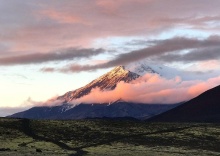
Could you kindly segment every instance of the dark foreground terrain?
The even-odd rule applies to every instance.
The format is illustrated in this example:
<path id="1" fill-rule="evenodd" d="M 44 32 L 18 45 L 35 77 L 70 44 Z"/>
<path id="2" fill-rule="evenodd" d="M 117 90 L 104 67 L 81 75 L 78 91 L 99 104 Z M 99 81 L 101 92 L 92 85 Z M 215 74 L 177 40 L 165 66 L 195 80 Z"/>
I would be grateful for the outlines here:
<path id="1" fill-rule="evenodd" d="M 85 120 L 59 121 L 53 120 L 36 120 L 0 118 L 0 155 L 8 156 L 15 155 L 81 155 L 110 156 L 114 155 L 127 156 L 136 156 L 147 155 L 151 156 L 159 155 L 163 156 L 194 155 L 220 155 L 220 124 L 206 124 L 170 123 L 149 123 L 132 120 L 107 120 L 109 119 Z"/>

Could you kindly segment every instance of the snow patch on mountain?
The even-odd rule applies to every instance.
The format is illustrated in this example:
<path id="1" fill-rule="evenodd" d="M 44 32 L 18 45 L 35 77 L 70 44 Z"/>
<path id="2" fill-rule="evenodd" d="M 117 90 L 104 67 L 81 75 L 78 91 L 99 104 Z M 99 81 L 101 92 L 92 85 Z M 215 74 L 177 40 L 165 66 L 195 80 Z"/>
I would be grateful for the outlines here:
<path id="1" fill-rule="evenodd" d="M 210 72 L 209 74 L 205 74 L 201 72 L 200 73 L 191 71 L 187 71 L 174 68 L 160 64 L 155 64 L 155 62 L 147 61 L 144 60 L 139 62 L 131 63 L 125 66 L 125 69 L 132 72 L 142 76 L 146 74 L 151 73 L 157 74 L 164 78 L 168 79 L 172 79 L 176 77 L 180 77 L 183 80 L 204 80 L 213 77 L 217 76 L 219 75 L 214 72 Z"/>
<path id="2" fill-rule="evenodd" d="M 178 70 L 161 64 L 159 65 L 152 62 L 146 61 L 141 61 L 139 62 L 131 63 L 125 66 L 125 69 L 135 73 L 142 76 L 149 73 L 157 74 L 161 76 L 162 77 L 170 79 L 171 78 L 175 78 L 176 76 L 180 76 L 183 71 L 178 71 Z"/>

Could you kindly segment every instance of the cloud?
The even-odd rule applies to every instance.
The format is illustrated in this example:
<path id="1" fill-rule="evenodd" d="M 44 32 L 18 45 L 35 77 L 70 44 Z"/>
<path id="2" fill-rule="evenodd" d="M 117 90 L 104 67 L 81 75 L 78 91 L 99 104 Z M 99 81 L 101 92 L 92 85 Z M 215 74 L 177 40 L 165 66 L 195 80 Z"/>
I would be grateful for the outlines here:
<path id="1" fill-rule="evenodd" d="M 51 67 L 43 67 L 45 68 L 41 68 L 40 71 L 45 72 L 55 72 L 55 68 Z"/>
<path id="2" fill-rule="evenodd" d="M 76 23 L 83 24 L 87 24 L 83 19 L 77 16 L 67 14 L 62 12 L 58 12 L 54 10 L 46 10 L 41 12 L 42 15 L 47 17 L 53 20 L 57 21 L 61 23 Z"/>
<path id="3" fill-rule="evenodd" d="M 203 69 L 203 71 L 209 71 L 209 73 L 206 73 L 210 75 L 210 72 L 216 69 L 220 69 L 220 62 L 217 60 L 213 59 L 213 60 L 204 61 L 193 64 L 193 67 L 189 67 L 189 68 L 193 68 L 193 70 L 197 71 L 201 71 L 199 70 Z"/>
<path id="4" fill-rule="evenodd" d="M 89 58 L 89 57 L 98 55 L 106 52 L 102 49 L 84 49 L 72 48 L 68 48 L 66 49 L 62 49 L 57 51 L 46 53 L 37 53 L 21 55 L 15 55 L 17 56 L 11 55 L 13 56 L 0 57 L 0 65 L 5 65 L 3 66 L 11 65 L 30 64 L 34 64 L 47 62 L 52 61 L 62 61 L 78 59 L 85 58 Z"/>
<path id="5" fill-rule="evenodd" d="M 206 39 L 202 39 L 178 37 L 173 38 L 164 40 L 158 40 L 148 41 L 152 44 L 145 48 L 129 52 L 130 53 L 125 53 L 117 55 L 116 57 L 109 61 L 105 63 L 96 65 L 83 65 L 73 64 L 68 66 L 61 69 L 53 69 L 53 71 L 68 72 L 72 72 L 89 71 L 99 69 L 108 68 L 120 65 L 125 65 L 129 63 L 141 60 L 147 58 L 157 57 L 160 61 L 160 59 L 164 61 L 170 62 L 174 62 L 178 60 L 181 61 L 189 61 L 206 60 L 220 57 L 220 53 L 219 55 L 218 51 L 220 48 L 220 38 L 217 36 L 212 36 Z M 179 52 L 183 50 L 191 50 L 191 52 L 181 55 L 183 54 L 172 54 L 172 52 Z"/>
<path id="6" fill-rule="evenodd" d="M 74 64 L 64 68 L 59 71 L 66 72 L 74 72 L 94 70 L 102 68 L 107 68 L 126 64 L 146 58 L 157 56 L 159 60 L 167 62 L 172 62 L 179 61 L 184 62 L 197 61 L 201 61 L 213 59 L 218 59 L 220 56 L 219 52 L 220 48 L 220 36 L 210 36 L 209 38 L 201 40 L 202 39 L 191 38 L 177 37 L 169 39 L 163 40 L 158 40 L 146 41 L 146 45 L 149 44 L 147 48 L 146 48 L 117 55 L 115 58 L 105 63 L 96 65 L 78 65 Z M 83 49 L 71 48 L 67 48 L 47 53 L 37 53 L 18 55 L 6 56 L 0 57 L 0 65 L 12 65 L 21 64 L 40 63 L 52 61 L 58 61 L 71 60 L 79 58 L 86 58 L 107 52 L 103 49 Z M 176 52 L 182 50 L 190 50 L 190 52 L 183 54 Z M 42 71 L 57 71 L 51 67 L 50 70 L 47 69 Z M 174 51 L 176 53 L 170 53 Z"/>
<path id="7" fill-rule="evenodd" d="M 202 49 L 198 49 L 192 50 L 187 53 L 183 54 L 167 54 L 163 56 L 158 56 L 158 60 L 166 62 L 183 62 L 187 63 L 185 62 L 203 61 L 214 60 L 218 60 L 220 57 L 220 46 L 215 46 L 217 47 L 211 47 Z"/>
<path id="8" fill-rule="evenodd" d="M 65 100 L 60 100 L 56 99 L 59 97 L 57 96 L 55 96 L 51 98 L 46 101 L 35 101 L 30 98 L 30 97 L 21 105 L 28 107 L 26 106 L 30 107 L 34 107 L 38 106 L 36 107 L 44 106 L 48 106 L 48 107 L 52 106 L 56 106 L 61 105 L 64 101 Z"/>
<path id="9" fill-rule="evenodd" d="M 188 81 L 184 81 L 179 77 L 171 79 L 167 79 L 163 78 L 156 74 L 146 74 L 146 75 L 135 80 L 130 83 L 126 83 L 122 81 L 118 83 L 115 89 L 110 91 L 102 91 L 98 88 L 93 89 L 90 94 L 82 97 L 83 98 L 73 100 L 71 103 L 75 105 L 82 103 L 110 103 L 120 99 L 130 102 L 150 104 L 168 104 L 177 103 L 189 100 L 197 96 L 205 91 L 214 87 L 220 84 L 220 77 L 211 78 L 206 81 L 198 80 Z"/>
<path id="10" fill-rule="evenodd" d="M 116 2 L 112 2 L 112 0 L 80 0 L 70 1 L 48 0 L 46 3 L 44 0 L 32 1 L 20 1 L 14 2 L 1 0 L 0 13 L 2 15 L 0 19 L 0 41 L 6 45 L 9 53 L 11 51 L 17 52 L 22 51 L 26 52 L 41 51 L 51 51 L 55 48 L 74 46 L 91 46 L 96 39 L 121 36 L 125 37 L 140 36 L 146 35 L 146 36 L 158 34 L 177 28 L 201 30 L 211 32 L 215 26 L 217 32 L 220 11 L 218 7 L 220 4 L 219 0 L 214 0 L 207 2 L 207 0 L 187 0 L 183 2 L 180 0 L 167 0 L 165 4 L 163 0 L 119 0 Z"/>
<path id="11" fill-rule="evenodd" d="M 156 26 L 160 25 L 164 26 L 168 28 L 181 27 L 193 29 L 201 30 L 205 31 L 206 30 L 210 30 L 211 32 L 211 28 L 214 29 L 214 28 L 217 29 L 219 24 L 220 16 L 218 15 L 210 15 L 196 16 L 190 15 L 192 16 L 176 17 L 166 17 L 162 16 L 158 18 L 156 18 L 150 21 L 151 25 Z"/>

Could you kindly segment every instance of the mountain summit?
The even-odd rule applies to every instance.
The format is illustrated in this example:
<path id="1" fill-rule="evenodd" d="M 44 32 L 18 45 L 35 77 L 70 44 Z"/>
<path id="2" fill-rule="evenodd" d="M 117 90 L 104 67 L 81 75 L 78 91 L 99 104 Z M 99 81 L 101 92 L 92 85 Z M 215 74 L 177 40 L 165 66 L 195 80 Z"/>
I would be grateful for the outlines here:
<path id="1" fill-rule="evenodd" d="M 113 90 L 116 86 L 118 82 L 123 81 L 128 83 L 129 82 L 136 79 L 137 78 L 141 76 L 128 70 L 126 70 L 124 66 L 118 66 L 114 68 L 114 69 L 100 77 L 94 80 L 85 86 L 80 88 L 73 91 L 70 91 L 65 94 L 57 98 L 60 100 L 64 99 L 65 102 L 69 102 L 73 100 L 74 99 L 76 99 L 86 95 L 89 94 L 92 89 L 97 88 L 101 88 L 99 89 L 103 91 L 106 90 Z"/>

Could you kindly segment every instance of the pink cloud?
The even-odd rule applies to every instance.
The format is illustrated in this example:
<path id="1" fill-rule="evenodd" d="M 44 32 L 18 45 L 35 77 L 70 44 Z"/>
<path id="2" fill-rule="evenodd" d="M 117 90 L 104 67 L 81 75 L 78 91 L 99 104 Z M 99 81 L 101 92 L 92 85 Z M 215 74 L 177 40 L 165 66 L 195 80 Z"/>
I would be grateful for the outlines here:
<path id="1" fill-rule="evenodd" d="M 202 70 L 200 69 L 207 70 L 220 69 L 220 64 L 219 60 L 207 60 L 209 61 L 199 62 L 197 66 L 198 66 L 198 70 Z"/>
<path id="2" fill-rule="evenodd" d="M 58 100 L 57 97 L 59 96 L 55 96 L 51 98 L 46 101 L 35 101 L 29 97 L 25 102 L 24 100 L 24 102 L 21 106 L 29 107 L 40 106 L 55 106 L 60 105 L 65 101 L 61 100 Z"/>
<path id="3" fill-rule="evenodd" d="M 99 8 L 101 8 L 104 13 L 111 14 L 115 14 L 117 10 L 118 10 L 120 5 L 120 1 L 115 2 L 113 1 L 109 1 L 97 0 L 96 3 Z"/>
<path id="4" fill-rule="evenodd" d="M 146 74 L 145 76 L 133 81 L 129 83 L 120 82 L 114 90 L 110 91 L 102 91 L 98 88 L 93 89 L 90 94 L 78 99 L 72 101 L 73 104 L 86 103 L 110 103 L 119 99 L 123 99 L 125 101 L 141 103 L 148 103 L 163 104 L 176 103 L 180 102 L 187 101 L 197 96 L 203 92 L 216 86 L 220 84 L 220 76 L 215 78 L 209 79 L 206 81 L 197 80 L 189 81 L 183 81 L 178 77 L 171 79 L 166 79 L 154 74 Z"/>
<path id="5" fill-rule="evenodd" d="M 219 1 L 211 1 L 208 3 L 204 0 L 199 0 L 193 1 L 187 0 L 183 5 L 183 2 L 179 0 L 167 0 L 166 2 L 159 0 L 120 0 L 116 1 L 108 0 L 85 0 L 67 1 L 63 2 L 56 0 L 46 2 L 42 0 L 35 2 L 28 2 L 24 1 L 14 2 L 2 2 L 1 7 L 9 9 L 0 9 L 1 10 L 2 17 L 9 17 L 0 19 L 1 24 L 0 33 L 1 33 L 0 40 L 9 46 L 9 51 L 22 51 L 26 52 L 41 51 L 39 52 L 50 51 L 56 48 L 71 46 L 89 46 L 95 40 L 101 38 L 116 37 L 120 36 L 124 37 L 131 36 L 148 36 L 154 34 L 158 34 L 168 29 L 173 28 L 180 27 L 183 25 L 188 25 L 190 29 L 194 26 L 213 30 L 213 26 L 207 25 L 207 22 L 214 22 L 219 21 Z"/>
<path id="6" fill-rule="evenodd" d="M 45 10 L 40 12 L 41 15 L 42 13 L 42 15 L 51 19 L 57 21 L 61 23 L 71 23 L 69 24 L 73 23 L 71 24 L 77 23 L 82 24 L 86 24 L 86 23 L 81 17 L 71 14 L 66 13 L 64 12 L 60 12 L 55 10 L 49 9 L 51 10 Z"/>
<path id="7" fill-rule="evenodd" d="M 96 59 L 98 60 L 92 60 L 88 63 L 94 65 L 104 64 L 102 63 L 107 63 L 109 61 L 107 60 L 100 60 Z"/>
<path id="8" fill-rule="evenodd" d="M 203 72 L 207 71 L 205 72 L 210 71 L 210 72 L 214 71 L 218 71 L 220 68 L 220 64 L 219 59 L 218 61 L 216 57 L 216 60 L 212 59 L 205 61 L 199 61 L 195 62 L 191 65 L 184 69 L 187 71 L 192 71 Z M 208 55 L 208 52 L 207 53 Z"/>

